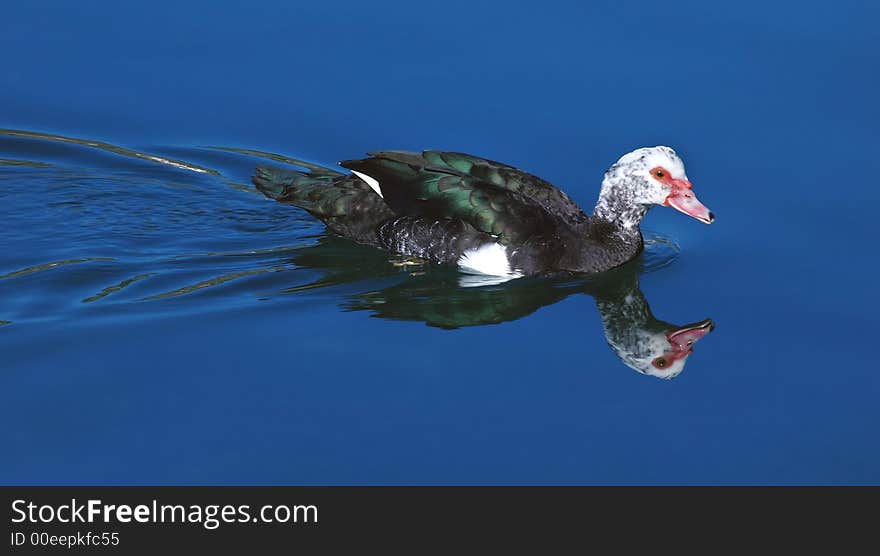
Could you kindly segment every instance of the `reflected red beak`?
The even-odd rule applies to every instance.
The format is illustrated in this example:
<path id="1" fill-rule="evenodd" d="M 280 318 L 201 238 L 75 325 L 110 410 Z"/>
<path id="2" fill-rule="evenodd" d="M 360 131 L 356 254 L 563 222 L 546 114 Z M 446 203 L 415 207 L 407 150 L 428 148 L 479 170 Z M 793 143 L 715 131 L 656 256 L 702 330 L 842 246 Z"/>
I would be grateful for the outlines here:
<path id="1" fill-rule="evenodd" d="M 714 214 L 698 200 L 691 190 L 692 186 L 689 181 L 682 179 L 669 180 L 672 187 L 672 192 L 666 199 L 664 204 L 701 221 L 707 224 L 711 224 L 714 220 Z"/>
<path id="2" fill-rule="evenodd" d="M 674 351 L 689 353 L 695 343 L 710 333 L 715 327 L 714 323 L 710 318 L 697 323 L 686 325 L 668 332 L 666 336 Z"/>

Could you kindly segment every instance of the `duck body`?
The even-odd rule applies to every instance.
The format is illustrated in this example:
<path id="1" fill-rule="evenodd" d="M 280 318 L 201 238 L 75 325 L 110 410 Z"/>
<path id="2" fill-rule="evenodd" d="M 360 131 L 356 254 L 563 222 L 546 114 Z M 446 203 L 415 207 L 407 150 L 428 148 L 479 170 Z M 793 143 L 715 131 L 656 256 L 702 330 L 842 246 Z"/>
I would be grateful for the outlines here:
<path id="1" fill-rule="evenodd" d="M 259 166 L 252 181 L 267 197 L 303 208 L 324 222 L 331 231 L 358 242 L 429 262 L 456 265 L 463 271 L 508 278 L 552 272 L 596 273 L 614 268 L 636 257 L 644 246 L 638 224 L 651 202 L 673 193 L 651 191 L 661 182 L 643 184 L 637 180 L 653 180 L 621 169 L 621 162 L 626 162 L 627 169 L 643 171 L 656 165 L 671 175 L 665 166 L 683 166 L 670 148 L 657 146 L 628 161 L 623 158 L 607 172 L 595 213 L 590 217 L 559 188 L 544 180 L 508 165 L 462 153 L 439 151 L 410 152 L 388 151 L 370 153 L 369 158 L 340 162 L 352 175 L 318 167 L 306 172 Z"/>

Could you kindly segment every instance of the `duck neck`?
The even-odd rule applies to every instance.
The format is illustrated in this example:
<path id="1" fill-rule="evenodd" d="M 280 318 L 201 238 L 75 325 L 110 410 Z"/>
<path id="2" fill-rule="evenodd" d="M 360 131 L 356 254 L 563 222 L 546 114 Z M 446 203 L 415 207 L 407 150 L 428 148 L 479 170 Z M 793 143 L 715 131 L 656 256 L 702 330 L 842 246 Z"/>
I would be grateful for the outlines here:
<path id="1" fill-rule="evenodd" d="M 594 210 L 594 217 L 605 221 L 612 225 L 619 235 L 624 238 L 628 238 L 640 235 L 640 224 L 648 209 L 646 205 L 635 202 L 636 183 L 630 180 L 609 179 L 607 175 L 603 182 L 598 200 Z"/>

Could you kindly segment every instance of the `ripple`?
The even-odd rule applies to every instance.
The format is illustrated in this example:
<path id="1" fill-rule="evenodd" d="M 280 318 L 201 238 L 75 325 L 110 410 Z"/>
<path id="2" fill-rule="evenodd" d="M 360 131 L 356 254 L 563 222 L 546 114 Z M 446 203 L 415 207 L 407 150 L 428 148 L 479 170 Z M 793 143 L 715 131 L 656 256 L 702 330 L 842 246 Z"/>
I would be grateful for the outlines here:
<path id="1" fill-rule="evenodd" d="M 41 140 L 75 144 L 81 146 L 99 149 L 119 155 L 145 160 L 194 172 L 215 175 L 220 175 L 217 171 L 182 161 L 141 152 L 100 141 L 91 140 L 37 132 L 0 128 L 0 135 L 12 137 L 21 137 Z"/>
<path id="2" fill-rule="evenodd" d="M 147 301 L 163 299 L 184 295 L 208 288 L 217 286 L 238 279 L 259 274 L 284 270 L 284 267 L 272 267 L 270 268 L 264 268 L 227 274 L 205 280 L 170 291 L 150 296 L 143 299 L 143 301 Z"/>
<path id="3" fill-rule="evenodd" d="M 640 258 L 642 262 L 642 269 L 646 272 L 653 272 L 659 270 L 668 266 L 675 262 L 679 255 L 681 250 L 679 245 L 673 240 L 662 235 L 652 232 L 644 232 L 644 250 Z"/>
<path id="4" fill-rule="evenodd" d="M 207 146 L 205 148 L 228 152 L 253 156 L 287 164 L 294 165 L 309 170 L 318 174 L 331 175 L 343 175 L 343 173 L 331 168 L 321 165 L 308 162 L 304 160 L 283 155 L 250 149 L 214 146 Z"/>
<path id="5" fill-rule="evenodd" d="M 94 261 L 113 261 L 113 258 L 101 257 L 89 257 L 85 258 L 80 258 L 57 261 L 46 263 L 25 268 L 5 274 L 0 275 L 0 279 L 7 279 L 20 277 L 35 273 L 44 271 L 68 265 L 77 264 Z"/>
<path id="6" fill-rule="evenodd" d="M 122 281 L 117 284 L 105 288 L 96 294 L 87 298 L 82 301 L 84 303 L 89 303 L 97 301 L 113 293 L 117 292 L 138 281 L 153 276 L 149 273 L 135 276 Z"/>
<path id="7" fill-rule="evenodd" d="M 37 168 L 52 168 L 55 166 L 48 163 L 24 160 L 12 159 L 8 159 L 0 158 L 0 166 L 23 166 Z"/>
<path id="8" fill-rule="evenodd" d="M 297 249 L 309 245 L 307 244 L 292 245 L 235 251 L 216 251 L 203 253 L 199 253 L 187 255 L 179 255 L 171 258 L 176 259 L 190 259 L 220 257 L 248 257 L 292 253 Z"/>

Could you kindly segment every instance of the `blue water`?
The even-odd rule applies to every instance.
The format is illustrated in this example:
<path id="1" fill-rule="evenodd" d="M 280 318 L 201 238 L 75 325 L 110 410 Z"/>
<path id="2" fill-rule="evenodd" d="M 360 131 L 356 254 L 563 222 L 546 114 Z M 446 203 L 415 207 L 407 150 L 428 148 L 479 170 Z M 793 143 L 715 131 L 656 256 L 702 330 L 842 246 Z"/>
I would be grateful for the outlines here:
<path id="1" fill-rule="evenodd" d="M 879 405 L 876 227 L 880 141 L 878 8 L 863 2 L 646 2 L 439 3 L 269 0 L 260 2 L 22 2 L 5 5 L 0 26 L 0 216 L 0 446 L 0 484 L 333 484 L 880 483 Z M 252 168 L 270 156 L 328 165 L 376 149 L 446 148 L 504 161 L 551 180 L 591 210 L 604 169 L 629 149 L 657 143 L 676 147 L 701 200 L 717 214 L 710 227 L 671 210 L 655 209 L 644 223 L 651 239 L 647 255 L 607 280 L 520 280 L 497 286 L 463 288 L 455 271 L 395 265 L 392 257 L 333 238 L 305 212 L 266 200 L 248 185 Z M 644 298 L 657 319 L 676 326 L 711 318 L 717 328 L 699 342 L 680 374 L 669 381 L 635 371 L 608 343 L 601 301 L 625 291 Z"/>

